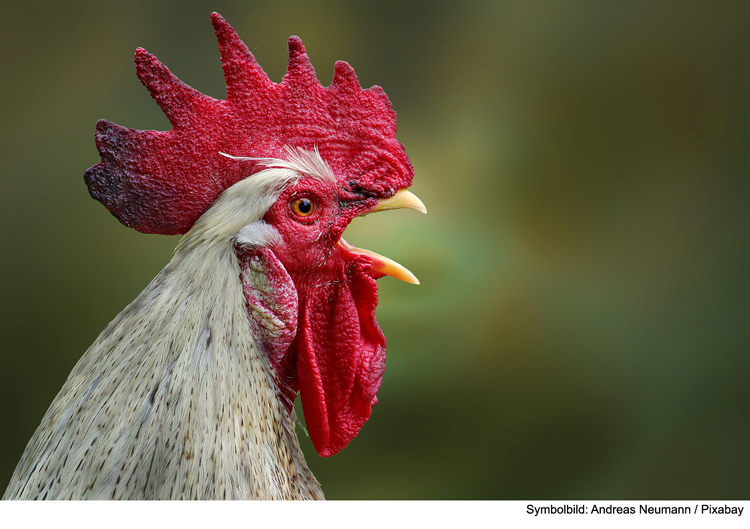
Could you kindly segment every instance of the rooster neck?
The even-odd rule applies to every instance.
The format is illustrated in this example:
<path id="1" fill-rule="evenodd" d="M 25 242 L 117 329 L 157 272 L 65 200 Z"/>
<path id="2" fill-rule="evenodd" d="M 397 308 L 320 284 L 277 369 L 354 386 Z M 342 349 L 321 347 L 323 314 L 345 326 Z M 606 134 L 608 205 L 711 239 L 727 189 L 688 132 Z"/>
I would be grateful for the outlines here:
<path id="1" fill-rule="evenodd" d="M 236 256 L 230 244 L 204 244 L 177 251 L 172 261 L 107 328 L 79 361 L 30 442 L 7 491 L 5 498 L 199 499 L 322 499 L 321 489 L 306 464 L 295 433 L 293 417 L 279 400 L 271 366 L 251 335 Z"/>

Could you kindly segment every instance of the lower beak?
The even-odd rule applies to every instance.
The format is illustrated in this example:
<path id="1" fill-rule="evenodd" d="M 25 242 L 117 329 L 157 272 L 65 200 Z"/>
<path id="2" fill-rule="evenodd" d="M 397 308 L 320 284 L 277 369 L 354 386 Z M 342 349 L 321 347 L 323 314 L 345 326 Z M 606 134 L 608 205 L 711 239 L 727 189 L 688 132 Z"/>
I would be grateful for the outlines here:
<path id="1" fill-rule="evenodd" d="M 393 277 L 406 282 L 419 285 L 420 283 L 414 274 L 402 265 L 388 258 L 369 250 L 358 248 L 350 244 L 341 237 L 337 245 L 341 249 L 352 254 L 368 256 L 372 262 L 372 269 L 376 272 Z"/>

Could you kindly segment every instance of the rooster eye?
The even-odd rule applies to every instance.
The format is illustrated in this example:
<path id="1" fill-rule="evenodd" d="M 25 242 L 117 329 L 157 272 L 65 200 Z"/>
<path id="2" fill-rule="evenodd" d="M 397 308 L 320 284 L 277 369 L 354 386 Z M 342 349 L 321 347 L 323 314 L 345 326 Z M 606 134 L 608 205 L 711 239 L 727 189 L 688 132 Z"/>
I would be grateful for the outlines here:
<path id="1" fill-rule="evenodd" d="M 307 198 L 299 198 L 301 199 L 294 200 L 291 205 L 291 208 L 295 215 L 302 217 L 308 217 L 315 211 L 316 207 L 315 203 L 311 199 Z"/>

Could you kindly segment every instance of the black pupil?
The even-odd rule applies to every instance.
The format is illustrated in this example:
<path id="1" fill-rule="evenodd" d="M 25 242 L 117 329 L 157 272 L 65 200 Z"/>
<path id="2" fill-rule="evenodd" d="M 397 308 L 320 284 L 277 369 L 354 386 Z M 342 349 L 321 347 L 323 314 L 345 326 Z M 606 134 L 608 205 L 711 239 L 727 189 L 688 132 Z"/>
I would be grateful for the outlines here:
<path id="1" fill-rule="evenodd" d="M 300 199 L 297 203 L 297 208 L 300 213 L 304 215 L 311 214 L 313 207 L 312 202 L 308 199 Z"/>

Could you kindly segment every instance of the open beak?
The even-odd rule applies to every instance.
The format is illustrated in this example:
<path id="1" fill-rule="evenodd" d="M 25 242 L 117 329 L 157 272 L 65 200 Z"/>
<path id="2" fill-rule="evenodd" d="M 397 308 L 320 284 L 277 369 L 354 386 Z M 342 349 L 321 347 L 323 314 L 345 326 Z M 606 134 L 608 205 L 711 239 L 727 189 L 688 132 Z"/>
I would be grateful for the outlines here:
<path id="1" fill-rule="evenodd" d="M 342 249 L 350 253 L 362 255 L 369 257 L 372 262 L 372 269 L 376 272 L 393 277 L 406 282 L 419 285 L 419 281 L 415 275 L 402 265 L 388 258 L 369 250 L 354 247 L 342 238 L 336 244 Z M 427 210 L 421 200 L 415 195 L 405 189 L 398 191 L 395 195 L 387 199 L 381 200 L 373 207 L 357 215 L 362 216 L 375 212 L 387 210 L 407 208 L 416 210 L 426 214 Z"/>

